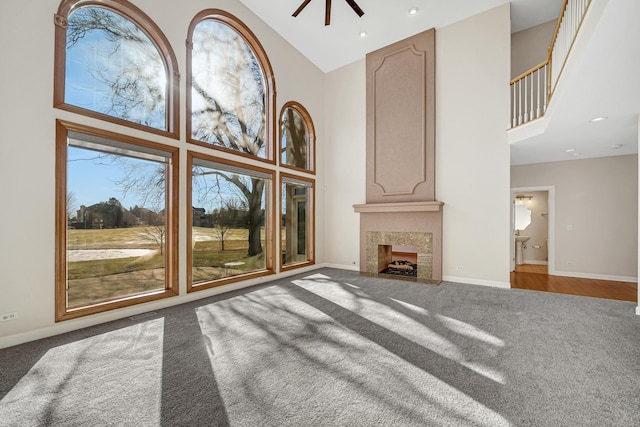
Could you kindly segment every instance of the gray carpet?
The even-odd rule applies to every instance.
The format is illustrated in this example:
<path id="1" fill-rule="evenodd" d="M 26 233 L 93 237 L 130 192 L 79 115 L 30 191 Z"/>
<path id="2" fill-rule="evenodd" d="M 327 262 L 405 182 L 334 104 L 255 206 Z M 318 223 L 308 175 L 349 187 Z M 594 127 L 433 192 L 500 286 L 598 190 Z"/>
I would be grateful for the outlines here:
<path id="1" fill-rule="evenodd" d="M 389 426 L 623 426 L 640 425 L 640 318 L 634 314 L 634 303 L 537 292 L 446 283 L 436 286 L 364 277 L 349 271 L 325 269 L 163 310 L 144 318 L 126 319 L 6 349 L 0 350 L 0 426 Z"/>

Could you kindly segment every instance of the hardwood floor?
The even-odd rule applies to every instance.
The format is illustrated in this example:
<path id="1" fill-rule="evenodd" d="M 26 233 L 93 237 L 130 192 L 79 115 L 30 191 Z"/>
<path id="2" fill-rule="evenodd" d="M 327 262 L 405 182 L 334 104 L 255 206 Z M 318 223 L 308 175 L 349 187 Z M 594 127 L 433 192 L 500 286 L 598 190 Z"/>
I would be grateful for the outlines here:
<path id="1" fill-rule="evenodd" d="M 511 273 L 511 287 L 515 288 L 559 293 L 593 297 L 638 302 L 637 283 L 623 282 L 556 276 L 551 276 L 547 274 L 547 265 L 531 265 L 525 264 L 516 266 L 516 270 Z"/>

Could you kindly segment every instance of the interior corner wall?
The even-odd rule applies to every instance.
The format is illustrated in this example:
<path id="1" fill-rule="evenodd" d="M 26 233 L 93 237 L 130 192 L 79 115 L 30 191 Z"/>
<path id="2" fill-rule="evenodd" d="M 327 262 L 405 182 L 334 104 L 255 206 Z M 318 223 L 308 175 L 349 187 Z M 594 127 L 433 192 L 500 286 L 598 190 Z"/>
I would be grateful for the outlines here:
<path id="1" fill-rule="evenodd" d="M 4 160 L 0 173 L 0 185 L 5 208 L 0 210 L 0 268 L 2 272 L 0 306 L 0 313 L 19 313 L 16 320 L 0 323 L 0 348 L 26 341 L 201 298 L 225 291 L 258 283 L 270 278 L 261 278 L 186 295 L 186 204 L 186 179 L 182 179 L 180 187 L 179 272 L 180 296 L 58 323 L 54 322 L 54 302 L 55 122 L 56 118 L 96 127 L 100 121 L 53 108 L 54 17 L 60 0 L 1 0 L 0 16 L 9 17 L 0 28 L 2 62 L 0 88 L 5 104 L 0 119 L 0 158 Z M 148 0 L 134 0 L 135 5 L 146 13 L 161 28 L 174 50 L 181 75 L 180 90 L 181 140 L 152 135 L 115 125 L 105 126 L 108 130 L 129 135 L 147 137 L 153 141 L 181 147 L 180 168 L 182 178 L 186 176 L 186 149 L 197 149 L 185 142 L 185 125 L 186 55 L 185 40 L 189 23 L 198 12 L 214 7 L 225 10 L 242 20 L 255 34 L 265 50 L 273 68 L 276 82 L 276 117 L 285 101 L 299 101 L 309 112 L 316 128 L 317 146 L 316 185 L 319 190 L 316 199 L 316 263 L 324 264 L 324 198 L 321 190 L 324 186 L 325 155 L 324 94 L 325 74 L 290 45 L 238 0 L 191 0 L 187 2 Z"/>
<path id="2" fill-rule="evenodd" d="M 445 202 L 443 216 L 443 280 L 509 287 L 510 202 L 509 171 L 510 160 L 506 129 L 509 121 L 510 25 L 510 8 L 508 3 L 439 30 L 436 34 L 436 199 Z"/>
<path id="3" fill-rule="evenodd" d="M 509 4 L 494 9 L 436 31 L 436 199 L 444 202 L 443 273 L 445 280 L 509 287 L 509 198 L 509 150 L 506 133 L 509 117 L 509 79 L 510 13 Z M 326 79 L 325 124 L 327 149 L 325 162 L 326 244 L 326 263 L 348 268 L 356 267 L 359 259 L 359 219 L 351 205 L 365 203 L 366 113 L 366 61 L 362 60 L 327 74 Z"/>
<path id="4" fill-rule="evenodd" d="M 629 281 L 637 280 L 638 270 L 638 155 L 619 156 L 537 164 L 511 166 L 511 187 L 555 186 L 555 218 L 551 218 L 555 225 L 555 274 L 570 276 Z"/>
<path id="5" fill-rule="evenodd" d="M 324 192 L 326 209 L 325 216 L 325 245 L 326 253 L 325 260 L 328 265 L 358 270 L 360 257 L 359 240 L 359 214 L 354 213 L 353 204 L 365 204 L 366 178 L 366 61 L 363 59 L 327 74 L 325 84 L 326 92 L 325 99 L 326 153 L 324 174 L 325 184 Z"/>
<path id="6" fill-rule="evenodd" d="M 556 26 L 556 20 L 552 20 L 547 22 L 513 34 L 511 36 L 511 78 L 514 78 L 536 66 L 547 59 L 548 55 L 548 51 Z"/>

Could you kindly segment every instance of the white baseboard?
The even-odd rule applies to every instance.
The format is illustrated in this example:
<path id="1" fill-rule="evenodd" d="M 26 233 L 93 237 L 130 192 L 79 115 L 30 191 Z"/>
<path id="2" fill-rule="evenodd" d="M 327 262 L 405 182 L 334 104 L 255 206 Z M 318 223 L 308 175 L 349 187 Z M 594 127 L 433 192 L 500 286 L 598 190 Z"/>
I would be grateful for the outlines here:
<path id="1" fill-rule="evenodd" d="M 0 337 L 0 349 L 81 329 L 157 310 L 210 297 L 219 294 L 267 283 L 301 273 L 313 271 L 325 266 L 321 264 L 308 266 L 283 272 L 273 275 L 261 277 L 184 295 L 136 305 L 119 309 L 66 321 L 6 336 Z"/>
<path id="2" fill-rule="evenodd" d="M 638 283 L 638 277 L 627 276 L 605 275 L 585 273 L 574 272 L 558 271 L 553 271 L 548 274 L 551 275 L 566 277 L 572 277 L 589 279 L 602 280 L 624 282 Z"/>
<path id="3" fill-rule="evenodd" d="M 359 266 L 357 265 L 346 265 L 329 263 L 325 263 L 321 265 L 323 266 L 321 267 L 333 268 L 345 270 L 355 271 L 359 271 Z"/>
<path id="4" fill-rule="evenodd" d="M 448 276 L 443 276 L 443 281 L 469 284 L 501 288 L 505 288 L 507 289 L 511 287 L 510 282 L 504 282 L 475 279 L 462 277 Z"/>
<path id="5" fill-rule="evenodd" d="M 525 258 L 524 263 L 524 264 L 539 265 L 548 265 L 548 261 L 530 260 L 526 260 Z"/>

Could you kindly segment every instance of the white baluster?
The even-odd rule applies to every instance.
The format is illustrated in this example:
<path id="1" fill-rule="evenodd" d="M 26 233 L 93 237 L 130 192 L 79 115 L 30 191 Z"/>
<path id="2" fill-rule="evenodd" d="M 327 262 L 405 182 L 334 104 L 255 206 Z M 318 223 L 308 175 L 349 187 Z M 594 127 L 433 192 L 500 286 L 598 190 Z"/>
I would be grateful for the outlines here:
<path id="1" fill-rule="evenodd" d="M 517 122 L 516 107 L 516 100 L 515 83 L 511 85 L 511 90 L 513 94 L 512 109 L 512 123 L 511 127 L 515 127 Z"/>
<path id="2" fill-rule="evenodd" d="M 528 107 L 527 98 L 528 93 L 527 89 L 527 85 L 528 77 L 530 76 L 526 76 L 523 78 L 524 94 L 524 121 L 525 123 L 529 121 L 529 117 L 527 107 Z"/>
<path id="3" fill-rule="evenodd" d="M 522 92 L 521 81 L 523 80 L 519 80 L 518 83 L 518 113 L 519 111 L 518 120 L 518 124 L 522 124 L 522 117 L 523 119 L 522 112 Z"/>
<path id="4" fill-rule="evenodd" d="M 532 120 L 536 118 L 535 116 L 534 118 L 534 82 L 533 73 L 531 76 L 531 91 L 530 110 L 530 120 Z"/>
<path id="5" fill-rule="evenodd" d="M 544 114 L 546 111 L 548 99 L 547 88 L 546 90 L 547 82 L 547 69 L 549 65 L 548 63 L 544 68 L 544 77 L 543 81 L 545 82 L 545 88 L 543 98 L 544 105 L 543 112 Z"/>
<path id="6" fill-rule="evenodd" d="M 537 78 L 537 92 L 536 111 L 536 118 L 539 118 L 541 114 L 540 109 L 540 79 L 541 69 L 536 70 Z"/>

